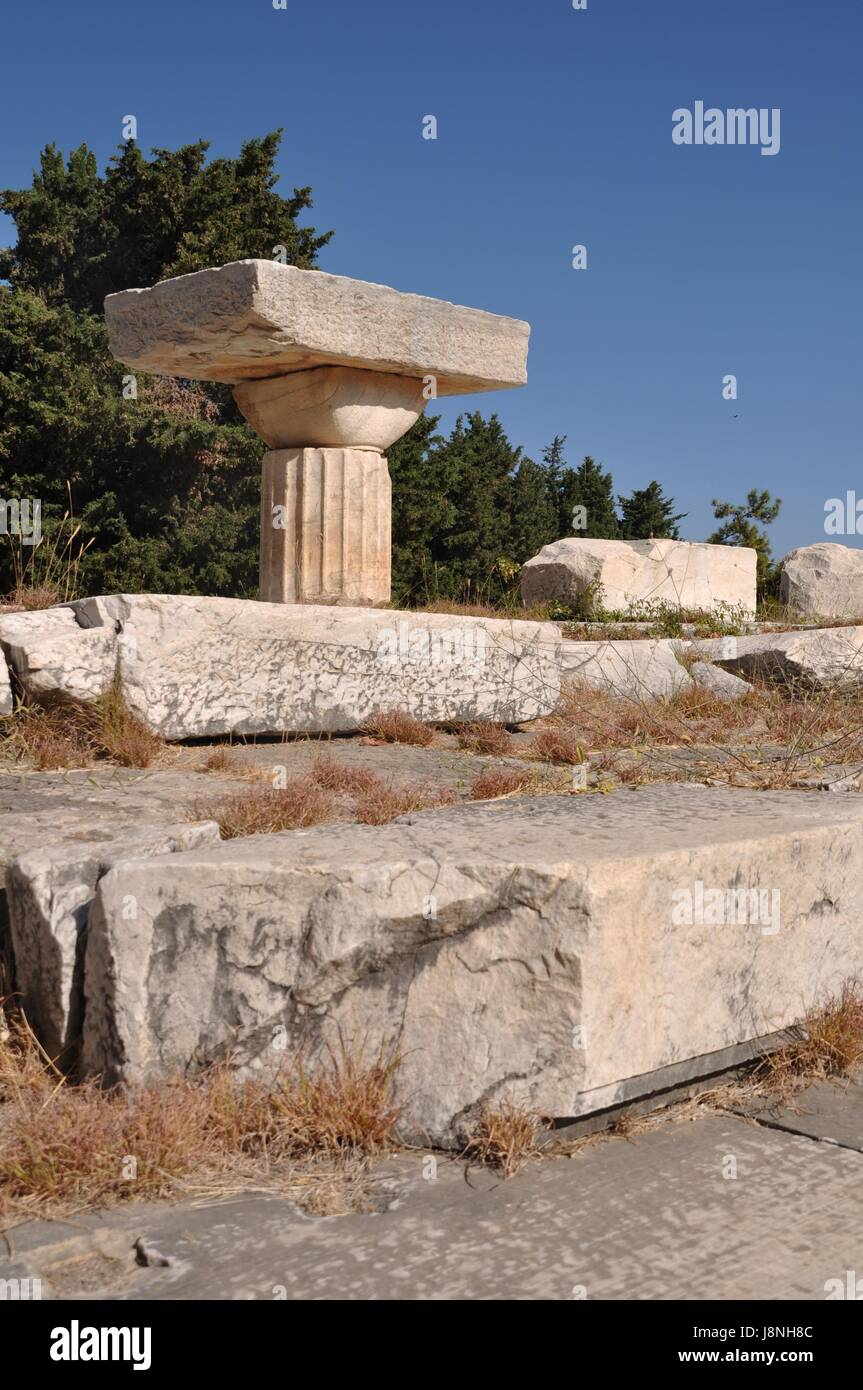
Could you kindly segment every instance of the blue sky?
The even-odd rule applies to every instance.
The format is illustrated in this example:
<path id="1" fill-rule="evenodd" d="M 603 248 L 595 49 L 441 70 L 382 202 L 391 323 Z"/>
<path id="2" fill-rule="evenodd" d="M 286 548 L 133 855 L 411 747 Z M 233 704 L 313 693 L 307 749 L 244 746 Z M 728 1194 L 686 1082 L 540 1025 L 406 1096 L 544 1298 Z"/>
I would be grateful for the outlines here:
<path id="1" fill-rule="evenodd" d="M 510 436 L 536 458 L 554 433 L 567 434 L 570 462 L 590 452 L 612 470 L 619 493 L 658 478 L 688 515 L 683 534 L 702 540 L 712 527 L 711 496 L 740 501 L 750 487 L 767 488 L 785 500 L 773 533 L 775 553 L 824 538 L 859 544 L 860 537 L 824 537 L 824 501 L 863 486 L 861 470 L 861 148 L 860 61 L 863 20 L 859 0 L 598 0 L 577 12 L 568 0 L 298 0 L 277 11 L 270 0 L 216 0 L 195 4 L 43 1 L 5 16 L 0 185 L 28 185 L 41 146 L 53 140 L 65 151 L 85 141 L 103 163 L 119 142 L 123 116 L 134 113 L 144 149 L 208 138 L 214 154 L 236 154 L 243 139 L 283 125 L 280 191 L 312 184 L 315 226 L 337 232 L 321 259 L 322 268 L 523 318 L 533 325 L 527 389 L 444 402 L 443 424 L 473 406 L 498 411 Z M 757 147 L 674 145 L 671 113 L 698 100 L 715 107 L 781 108 L 781 152 L 765 158 Z M 437 141 L 422 139 L 422 119 L 432 113 L 439 120 Z M 587 245 L 588 269 L 572 270 L 572 245 Z M 722 399 L 723 376 L 738 377 L 738 400 Z M 0 217 L 0 243 L 12 240 L 12 224 Z"/>

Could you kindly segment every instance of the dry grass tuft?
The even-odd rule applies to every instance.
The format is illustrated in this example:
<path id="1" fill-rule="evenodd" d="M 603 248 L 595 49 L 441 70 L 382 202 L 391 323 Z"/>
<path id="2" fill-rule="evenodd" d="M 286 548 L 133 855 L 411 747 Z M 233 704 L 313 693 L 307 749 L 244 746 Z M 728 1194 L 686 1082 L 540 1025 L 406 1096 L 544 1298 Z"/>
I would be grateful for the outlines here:
<path id="1" fill-rule="evenodd" d="M 511 755 L 513 748 L 513 738 L 506 726 L 490 721 L 479 721 L 464 725 L 457 730 L 459 747 L 480 754 L 502 756 Z"/>
<path id="2" fill-rule="evenodd" d="M 622 748 L 646 744 L 723 743 L 756 727 L 759 733 L 764 734 L 763 697 L 750 696 L 738 701 L 726 701 L 698 687 L 687 687 L 669 699 L 616 696 L 584 684 L 573 683 L 564 690 L 555 718 L 557 726 L 564 728 L 586 747 L 605 748 Z"/>
<path id="3" fill-rule="evenodd" d="M 617 697 L 585 685 L 569 685 L 552 720 L 555 727 L 565 730 L 588 750 L 625 750 L 641 753 L 651 780 L 705 780 L 766 789 L 779 789 L 797 784 L 807 773 L 819 774 L 826 765 L 847 769 L 845 774 L 863 771 L 863 703 L 860 691 L 838 687 L 818 692 L 776 683 L 757 683 L 752 693 L 736 701 L 724 701 L 708 691 L 690 686 L 669 699 Z M 672 749 L 712 750 L 713 758 L 699 765 L 669 754 Z"/>
<path id="4" fill-rule="evenodd" d="M 6 722 L 4 737 L 6 751 L 18 762 L 28 764 L 39 770 L 91 767 L 96 760 L 106 760 L 123 767 L 148 768 L 163 755 L 166 744 L 126 705 L 119 683 L 115 682 L 97 700 L 90 702 L 68 700 L 53 702 L 45 706 L 23 705 Z"/>
<path id="5" fill-rule="evenodd" d="M 401 711 L 390 711 L 376 713 L 366 722 L 363 732 L 370 736 L 388 743 L 398 743 L 424 747 L 429 746 L 434 738 L 434 730 L 409 714 Z"/>
<path id="6" fill-rule="evenodd" d="M 786 1098 L 801 1086 L 813 1081 L 845 1077 L 863 1061 L 863 989 L 857 981 L 845 982 L 840 992 L 806 1014 L 798 1025 L 790 1031 L 790 1039 L 785 1045 L 762 1058 L 752 1074 L 751 1081 L 757 1088 L 775 1097 Z"/>
<path id="7" fill-rule="evenodd" d="M 356 820 L 363 824 L 381 825 L 389 822 L 399 816 L 417 811 L 434 809 L 454 804 L 457 800 L 455 793 L 447 789 L 436 789 L 421 783 L 386 783 L 377 778 L 379 784 L 358 796 L 356 807 Z"/>
<path id="8" fill-rule="evenodd" d="M 358 796 L 375 791 L 381 784 L 381 779 L 368 769 L 349 766 L 334 759 L 331 754 L 322 754 L 312 763 L 311 774 L 317 785 L 332 792 Z"/>
<path id="9" fill-rule="evenodd" d="M 571 782 L 558 776 L 548 776 L 535 769 L 506 767 L 498 769 L 488 769 L 478 775 L 470 789 L 469 800 L 474 801 L 492 800 L 518 795 L 570 794 L 573 790 Z"/>
<path id="10" fill-rule="evenodd" d="M 337 820 L 339 812 L 336 801 L 332 793 L 317 785 L 311 776 L 299 776 L 287 782 L 284 788 L 254 786 L 214 802 L 196 801 L 187 818 L 191 820 L 216 820 L 223 839 L 306 828 Z"/>
<path id="11" fill-rule="evenodd" d="M 475 1128 L 462 1153 L 464 1158 L 500 1171 L 506 1179 L 512 1177 L 529 1162 L 543 1154 L 539 1136 L 548 1128 L 546 1120 L 536 1112 L 526 1107 L 505 1100 L 497 1104 L 485 1106 L 479 1114 Z"/>
<path id="12" fill-rule="evenodd" d="M 524 756 L 528 758 L 560 765 L 572 765 L 584 763 L 584 748 L 577 735 L 571 730 L 565 728 L 545 729 L 537 734 L 524 749 Z"/>
<path id="13" fill-rule="evenodd" d="M 362 1174 L 356 1163 L 383 1150 L 393 1137 L 400 1113 L 391 1096 L 400 1056 L 382 1052 L 370 1062 L 343 1046 L 322 1056 L 313 1073 L 300 1061 L 273 1084 L 255 1080 L 238 1083 L 224 1062 L 195 1078 L 177 1077 L 128 1092 L 101 1090 L 94 1081 L 72 1086 L 56 1073 L 20 1017 L 0 1034 L 0 1213 L 30 1216 L 174 1195 L 193 1186 L 202 1191 L 268 1185 L 299 1189 L 299 1198 L 316 1210 L 346 1209 L 346 1186 L 355 1189 Z"/>
<path id="14" fill-rule="evenodd" d="M 218 822 L 223 839 L 306 828 L 339 820 L 381 825 L 407 813 L 453 804 L 458 799 L 452 790 L 431 787 L 424 783 L 386 781 L 368 769 L 348 766 L 325 754 L 315 759 L 306 774 L 296 776 L 282 789 L 259 786 L 213 801 L 197 801 L 187 816 L 191 820 L 212 819 Z"/>
<path id="15" fill-rule="evenodd" d="M 10 607 L 12 611 L 33 611 L 42 610 L 55 606 L 60 600 L 60 592 L 56 586 L 43 583 L 34 583 L 30 585 L 23 583 L 18 583 L 12 590 Z"/>
<path id="16" fill-rule="evenodd" d="M 94 746 L 99 754 L 122 766 L 138 768 L 148 768 L 161 754 L 164 748 L 164 741 L 149 729 L 140 718 L 126 704 L 119 681 L 115 681 L 93 705 L 82 707 L 81 718 L 85 729 L 89 725 Z"/>
<path id="17" fill-rule="evenodd" d="M 327 1052 L 325 1065 L 310 1074 L 301 1059 L 291 1074 L 282 1079 L 271 1100 L 280 1152 L 299 1158 L 309 1153 L 339 1156 L 350 1151 L 371 1155 L 381 1152 L 392 1140 L 401 1112 L 392 1099 L 395 1077 L 402 1060 L 397 1052 L 381 1050 L 371 1063 L 366 1063 L 362 1048 L 353 1054 L 343 1043 Z"/>
<path id="18" fill-rule="evenodd" d="M 554 621 L 554 610 L 561 606 L 551 602 L 540 602 L 527 606 L 523 605 L 518 594 L 514 593 L 498 602 L 482 601 L 461 601 L 445 598 L 432 599 L 416 607 L 416 611 L 464 617 L 492 618 L 499 620 L 514 619 L 532 621 Z"/>
<path id="19" fill-rule="evenodd" d="M 536 782 L 536 774 L 528 769 L 507 768 L 489 769 L 479 774 L 472 785 L 469 795 L 469 800 L 490 800 L 523 792 Z"/>
<path id="20" fill-rule="evenodd" d="M 3 737 L 4 752 L 17 762 L 29 765 L 39 771 L 91 767 L 95 759 L 95 751 L 89 738 L 61 707 L 43 709 L 33 706 L 21 706 L 6 722 Z"/>
<path id="21" fill-rule="evenodd" d="M 209 773 L 218 773 L 231 772 L 235 770 L 235 760 L 233 756 L 233 751 L 230 745 L 217 745 L 207 753 L 200 766 L 200 770 Z"/>
<path id="22" fill-rule="evenodd" d="M 212 774 L 225 776 L 232 779 L 256 782 L 273 782 L 273 769 L 265 763 L 256 761 L 244 751 L 239 751 L 237 745 L 221 744 L 210 749 L 196 770 Z"/>

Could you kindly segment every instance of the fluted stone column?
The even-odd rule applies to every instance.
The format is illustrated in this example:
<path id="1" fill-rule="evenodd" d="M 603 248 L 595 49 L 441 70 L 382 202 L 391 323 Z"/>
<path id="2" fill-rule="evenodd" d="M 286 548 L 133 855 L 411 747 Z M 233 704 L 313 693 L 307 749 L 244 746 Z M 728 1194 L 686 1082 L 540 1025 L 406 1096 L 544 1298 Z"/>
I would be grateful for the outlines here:
<path id="1" fill-rule="evenodd" d="M 370 606 L 388 604 L 390 597 L 391 549 L 391 486 L 384 450 L 414 424 L 425 405 L 421 382 L 413 378 L 333 365 L 237 385 L 233 394 L 245 418 L 271 447 L 263 460 L 261 525 L 260 594 L 262 601 Z"/>
<path id="2" fill-rule="evenodd" d="M 391 579 L 391 489 L 387 460 L 381 453 L 369 449 L 297 448 L 270 451 L 264 455 L 262 476 L 260 599 L 271 602 L 341 604 L 361 606 L 385 605 L 389 600 Z"/>

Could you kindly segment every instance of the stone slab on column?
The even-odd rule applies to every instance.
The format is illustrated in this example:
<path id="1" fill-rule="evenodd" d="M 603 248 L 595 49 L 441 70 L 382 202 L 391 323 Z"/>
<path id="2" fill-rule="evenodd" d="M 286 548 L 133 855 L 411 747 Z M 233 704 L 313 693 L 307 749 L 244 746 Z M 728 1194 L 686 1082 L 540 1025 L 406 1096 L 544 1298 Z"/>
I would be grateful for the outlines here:
<path id="1" fill-rule="evenodd" d="M 105 314 L 112 354 L 133 369 L 188 378 L 234 383 L 330 365 L 355 367 L 416 378 L 435 376 L 438 396 L 525 385 L 529 325 L 523 321 L 342 276 L 260 260 L 245 260 L 169 279 L 150 288 L 126 290 L 106 297 Z"/>
<path id="2" fill-rule="evenodd" d="M 262 260 L 246 260 L 173 278 L 146 289 L 134 289 L 107 296 L 104 309 L 113 356 L 133 369 L 188 378 L 234 383 L 234 398 L 245 419 L 274 451 L 297 450 L 296 461 L 264 464 L 261 540 L 261 596 L 264 600 L 370 605 L 388 603 L 391 539 L 388 477 L 380 455 L 409 429 L 434 397 L 525 385 L 529 326 L 524 322 L 366 282 Z M 272 505 L 283 507 L 290 516 L 281 539 L 271 533 Z M 379 455 L 377 464 L 357 462 L 362 450 Z"/>
<path id="3" fill-rule="evenodd" d="M 391 566 L 391 489 L 386 457 L 372 450 L 343 448 L 309 448 L 272 450 L 264 456 L 262 474 L 260 597 L 264 602 L 337 604 L 353 606 L 381 606 L 389 602 Z"/>

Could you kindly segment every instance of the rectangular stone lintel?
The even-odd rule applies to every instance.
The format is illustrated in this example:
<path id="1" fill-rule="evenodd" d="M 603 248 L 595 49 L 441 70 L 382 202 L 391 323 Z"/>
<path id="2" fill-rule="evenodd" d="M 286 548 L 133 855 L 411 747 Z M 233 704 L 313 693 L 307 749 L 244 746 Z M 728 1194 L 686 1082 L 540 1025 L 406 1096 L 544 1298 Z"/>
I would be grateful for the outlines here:
<path id="1" fill-rule="evenodd" d="M 146 372 L 233 383 L 247 379 L 273 377 L 326 365 L 351 366 L 416 378 L 435 377 L 437 395 L 485 391 L 525 385 L 529 325 L 523 321 L 347 277 L 260 260 L 245 260 L 169 279 L 150 288 L 126 290 L 106 297 L 105 312 L 111 351 L 120 362 Z"/>

